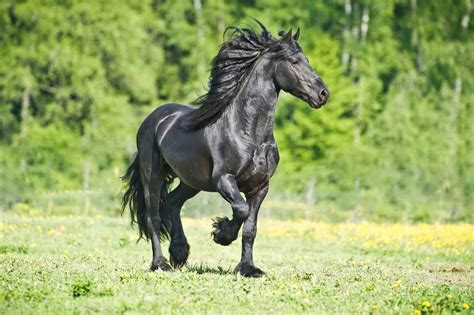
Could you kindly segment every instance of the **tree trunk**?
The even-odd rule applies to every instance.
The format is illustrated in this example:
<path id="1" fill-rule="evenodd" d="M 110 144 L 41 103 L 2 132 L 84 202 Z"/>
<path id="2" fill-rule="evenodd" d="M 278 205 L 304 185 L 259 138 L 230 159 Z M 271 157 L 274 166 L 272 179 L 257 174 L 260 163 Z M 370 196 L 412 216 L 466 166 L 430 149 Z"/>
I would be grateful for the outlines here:
<path id="1" fill-rule="evenodd" d="M 197 68 L 198 78 L 200 82 L 206 81 L 206 64 L 205 59 L 206 61 L 205 54 L 205 41 L 204 24 L 202 20 L 202 5 L 201 0 L 194 0 L 193 2 L 196 15 L 196 25 L 198 45 L 197 49 L 198 53 Z"/>
<path id="2" fill-rule="evenodd" d="M 347 71 L 349 66 L 350 56 L 349 50 L 348 48 L 350 36 L 350 20 L 352 9 L 351 0 L 345 0 L 345 14 L 346 22 L 343 29 L 343 44 L 342 59 L 342 63 L 345 70 Z"/>
<path id="3" fill-rule="evenodd" d="M 368 6 L 365 6 L 363 10 L 363 12 L 361 24 L 361 41 L 365 41 L 366 39 L 369 28 L 369 22 L 370 18 L 369 14 L 369 10 Z"/>
<path id="4" fill-rule="evenodd" d="M 26 136 L 27 135 L 28 127 L 29 112 L 31 93 L 31 88 L 30 84 L 26 84 L 24 91 L 22 95 L 21 112 L 21 126 L 20 135 L 22 138 Z"/>
<path id="5" fill-rule="evenodd" d="M 20 122 L 20 139 L 23 139 L 27 137 L 28 129 L 29 111 L 31 96 L 31 85 L 28 80 L 25 84 L 25 88 L 22 97 L 20 117 L 21 121 Z M 26 159 L 22 156 L 20 160 L 20 164 L 19 166 L 20 170 L 25 171 L 27 167 L 27 163 Z"/>

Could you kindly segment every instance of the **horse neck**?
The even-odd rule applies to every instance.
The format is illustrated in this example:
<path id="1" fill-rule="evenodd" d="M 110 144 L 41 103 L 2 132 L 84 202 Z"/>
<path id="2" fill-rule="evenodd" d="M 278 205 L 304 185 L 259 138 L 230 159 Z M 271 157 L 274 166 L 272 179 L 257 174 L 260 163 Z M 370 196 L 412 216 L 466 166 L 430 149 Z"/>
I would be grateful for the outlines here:
<path id="1" fill-rule="evenodd" d="M 249 75 L 247 80 L 243 84 L 240 90 L 229 107 L 228 111 L 225 113 L 223 122 L 238 136 L 254 144 L 258 145 L 270 139 L 273 139 L 273 127 L 276 104 L 278 96 L 278 91 L 273 81 L 271 60 L 267 59 L 261 59 L 256 61 L 254 68 Z"/>

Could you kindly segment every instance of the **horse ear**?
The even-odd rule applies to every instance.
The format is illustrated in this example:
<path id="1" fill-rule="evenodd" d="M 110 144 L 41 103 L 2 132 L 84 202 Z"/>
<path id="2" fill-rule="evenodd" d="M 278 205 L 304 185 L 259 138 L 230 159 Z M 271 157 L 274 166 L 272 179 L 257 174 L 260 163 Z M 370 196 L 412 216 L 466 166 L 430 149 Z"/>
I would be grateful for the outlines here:
<path id="1" fill-rule="evenodd" d="M 299 39 L 300 35 L 300 28 L 298 28 L 296 33 L 293 35 L 293 39 L 296 41 Z"/>
<path id="2" fill-rule="evenodd" d="M 293 39 L 292 38 L 292 30 L 290 27 L 290 30 L 283 36 L 281 40 L 284 42 L 291 43 Z"/>

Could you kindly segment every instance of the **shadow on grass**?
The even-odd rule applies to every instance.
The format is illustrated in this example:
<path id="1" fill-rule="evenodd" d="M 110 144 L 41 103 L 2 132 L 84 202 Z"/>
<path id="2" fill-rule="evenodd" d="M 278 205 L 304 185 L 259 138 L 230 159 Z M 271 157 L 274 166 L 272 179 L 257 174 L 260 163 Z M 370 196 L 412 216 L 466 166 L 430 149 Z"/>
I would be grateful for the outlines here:
<path id="1" fill-rule="evenodd" d="M 212 274 L 225 275 L 229 275 L 234 274 L 233 270 L 229 267 L 230 268 L 225 269 L 220 266 L 214 267 L 210 267 L 204 264 L 198 264 L 200 265 L 194 264 L 196 265 L 187 265 L 185 270 L 189 272 L 194 272 L 198 274 Z"/>

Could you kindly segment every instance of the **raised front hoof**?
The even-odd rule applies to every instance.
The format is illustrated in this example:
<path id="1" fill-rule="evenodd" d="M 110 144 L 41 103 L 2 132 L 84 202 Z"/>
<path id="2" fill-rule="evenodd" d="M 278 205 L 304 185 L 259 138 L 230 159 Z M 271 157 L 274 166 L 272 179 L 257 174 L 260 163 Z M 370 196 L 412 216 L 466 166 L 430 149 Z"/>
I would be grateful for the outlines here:
<path id="1" fill-rule="evenodd" d="M 214 241 L 218 244 L 225 246 L 230 245 L 233 241 L 237 239 L 238 234 L 238 230 L 236 231 L 235 227 L 232 225 L 230 220 L 226 217 L 221 218 L 217 217 L 212 224 L 213 230 L 211 233 Z"/>
<path id="2" fill-rule="evenodd" d="M 252 265 L 239 263 L 235 269 L 234 272 L 241 275 L 245 277 L 258 278 L 263 276 L 266 274 L 262 270 Z"/>
<path id="3" fill-rule="evenodd" d="M 163 258 L 156 261 L 157 262 L 152 262 L 152 264 L 150 268 L 150 271 L 162 270 L 163 271 L 170 271 L 174 270 L 172 268 L 167 262 L 165 258 Z"/>
<path id="4" fill-rule="evenodd" d="M 186 240 L 187 239 L 183 239 L 173 240 L 172 238 L 169 249 L 170 257 L 170 262 L 173 267 L 179 269 L 186 264 L 190 251 L 190 247 Z"/>

